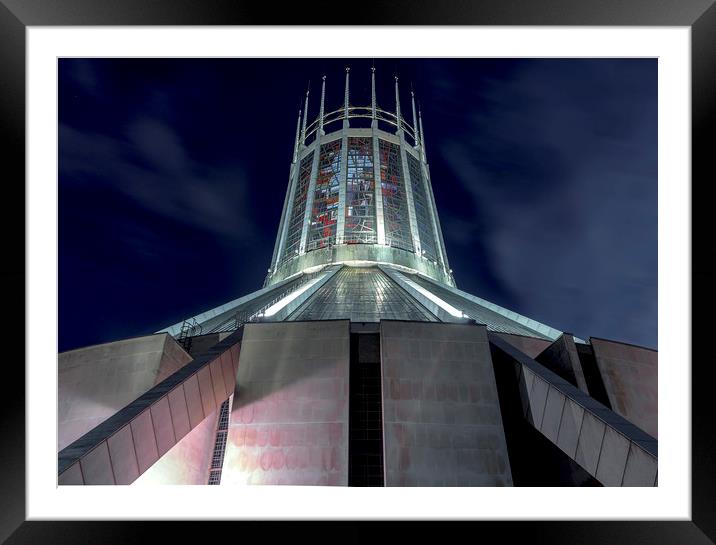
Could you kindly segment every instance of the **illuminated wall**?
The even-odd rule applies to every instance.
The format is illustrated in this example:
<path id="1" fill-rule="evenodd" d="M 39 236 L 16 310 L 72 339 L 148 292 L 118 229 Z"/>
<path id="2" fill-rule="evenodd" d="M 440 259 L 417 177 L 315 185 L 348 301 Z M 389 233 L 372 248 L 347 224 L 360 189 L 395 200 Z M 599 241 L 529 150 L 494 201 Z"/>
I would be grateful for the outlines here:
<path id="1" fill-rule="evenodd" d="M 191 358 L 170 335 L 165 333 L 121 340 L 65 352 L 58 355 L 58 452 L 189 362 Z"/>
<path id="2" fill-rule="evenodd" d="M 233 402 L 221 481 L 222 485 L 270 484 L 313 485 L 348 485 L 348 431 L 349 321 L 323 322 L 291 322 L 247 324 L 244 331 L 237 381 L 238 387 Z"/>
<path id="3" fill-rule="evenodd" d="M 491 356 L 485 327 L 472 325 L 382 321 L 380 327 L 383 386 L 385 486 L 512 486 L 512 478 Z"/>
<path id="4" fill-rule="evenodd" d="M 208 416 L 196 427 L 185 436 L 156 462 L 133 482 L 132 486 L 172 485 L 203 485 L 207 483 L 209 472 L 209 467 L 214 441 L 217 418 L 216 411 Z"/>

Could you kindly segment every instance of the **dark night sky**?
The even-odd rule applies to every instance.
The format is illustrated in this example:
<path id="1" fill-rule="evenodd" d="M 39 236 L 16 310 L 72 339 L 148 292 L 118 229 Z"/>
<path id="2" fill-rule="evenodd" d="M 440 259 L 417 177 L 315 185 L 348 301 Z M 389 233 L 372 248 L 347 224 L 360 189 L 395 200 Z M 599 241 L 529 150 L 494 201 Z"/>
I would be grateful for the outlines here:
<path id="1" fill-rule="evenodd" d="M 59 351 L 151 332 L 260 288 L 270 261 L 287 183 L 297 114 L 308 80 L 312 80 L 310 116 L 317 115 L 320 76 L 327 74 L 327 110 L 342 105 L 344 66 L 351 65 L 351 104 L 362 105 L 370 102 L 370 59 L 60 59 L 59 72 Z M 432 182 L 450 261 L 459 288 L 575 335 L 606 338 L 657 347 L 657 62 L 653 59 L 429 59 L 377 59 L 378 105 L 394 109 L 393 74 L 400 74 L 403 109 L 409 108 L 409 86 L 411 82 L 421 103 Z"/>

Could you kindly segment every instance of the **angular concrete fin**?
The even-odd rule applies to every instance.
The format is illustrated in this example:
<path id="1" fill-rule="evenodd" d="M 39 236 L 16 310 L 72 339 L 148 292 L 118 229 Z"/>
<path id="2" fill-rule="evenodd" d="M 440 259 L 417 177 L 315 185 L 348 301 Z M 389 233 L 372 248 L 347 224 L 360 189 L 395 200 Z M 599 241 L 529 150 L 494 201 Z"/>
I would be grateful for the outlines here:
<path id="1" fill-rule="evenodd" d="M 531 384 L 515 384 L 526 410 L 525 417 L 529 423 L 596 479 L 606 486 L 655 486 L 658 458 L 658 444 L 655 438 L 621 416 L 603 405 L 537 361 L 528 357 L 494 333 L 488 333 L 489 339 L 492 346 L 511 358 L 520 371 L 515 373 L 516 381 L 523 381 L 530 377 Z"/>
<path id="2" fill-rule="evenodd" d="M 239 351 L 235 349 L 242 339 L 244 329 L 240 329 L 136 399 L 62 450 L 58 456 L 58 484 L 130 484 L 208 417 L 214 414 L 219 405 L 233 393 L 235 384 L 228 384 L 222 379 L 208 382 L 202 391 L 198 376 L 205 371 L 209 371 L 212 365 L 218 369 L 216 362 L 228 357 L 234 370 L 238 367 Z M 76 482 L 79 474 L 82 482 Z M 115 462 L 122 459 L 121 465 Z"/>
<path id="3" fill-rule="evenodd" d="M 577 350 L 575 344 L 573 336 L 568 333 L 564 333 L 549 346 L 536 356 L 535 355 L 534 359 L 587 394 L 589 394 L 589 390 L 587 384 Z"/>

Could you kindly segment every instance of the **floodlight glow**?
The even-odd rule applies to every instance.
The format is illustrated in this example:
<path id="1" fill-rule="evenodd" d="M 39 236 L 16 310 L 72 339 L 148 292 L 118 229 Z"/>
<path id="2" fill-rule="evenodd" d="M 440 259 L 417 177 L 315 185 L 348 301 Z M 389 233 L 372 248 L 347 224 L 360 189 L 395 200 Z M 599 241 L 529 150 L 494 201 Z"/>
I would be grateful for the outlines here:
<path id="1" fill-rule="evenodd" d="M 403 277 L 404 281 L 417 291 L 439 306 L 451 315 L 460 318 L 466 318 L 469 317 L 460 310 L 441 299 L 426 289 L 407 278 Z"/>
<path id="2" fill-rule="evenodd" d="M 286 296 L 270 307 L 264 312 L 264 316 L 273 316 L 287 305 L 309 289 L 325 276 L 325 274 L 315 279 L 310 281 L 300 288 Z"/>

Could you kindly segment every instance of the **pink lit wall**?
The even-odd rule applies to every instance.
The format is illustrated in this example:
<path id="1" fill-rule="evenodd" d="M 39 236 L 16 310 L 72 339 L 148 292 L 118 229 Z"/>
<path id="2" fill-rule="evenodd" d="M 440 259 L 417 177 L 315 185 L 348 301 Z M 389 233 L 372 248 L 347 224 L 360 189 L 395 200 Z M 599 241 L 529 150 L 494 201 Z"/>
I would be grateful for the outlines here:
<path id="1" fill-rule="evenodd" d="M 232 485 L 266 484 L 277 485 L 348 485 L 349 321 L 327 321 L 322 322 L 291 322 L 247 324 L 244 331 L 237 380 L 237 389 L 234 397 L 221 484 Z"/>

